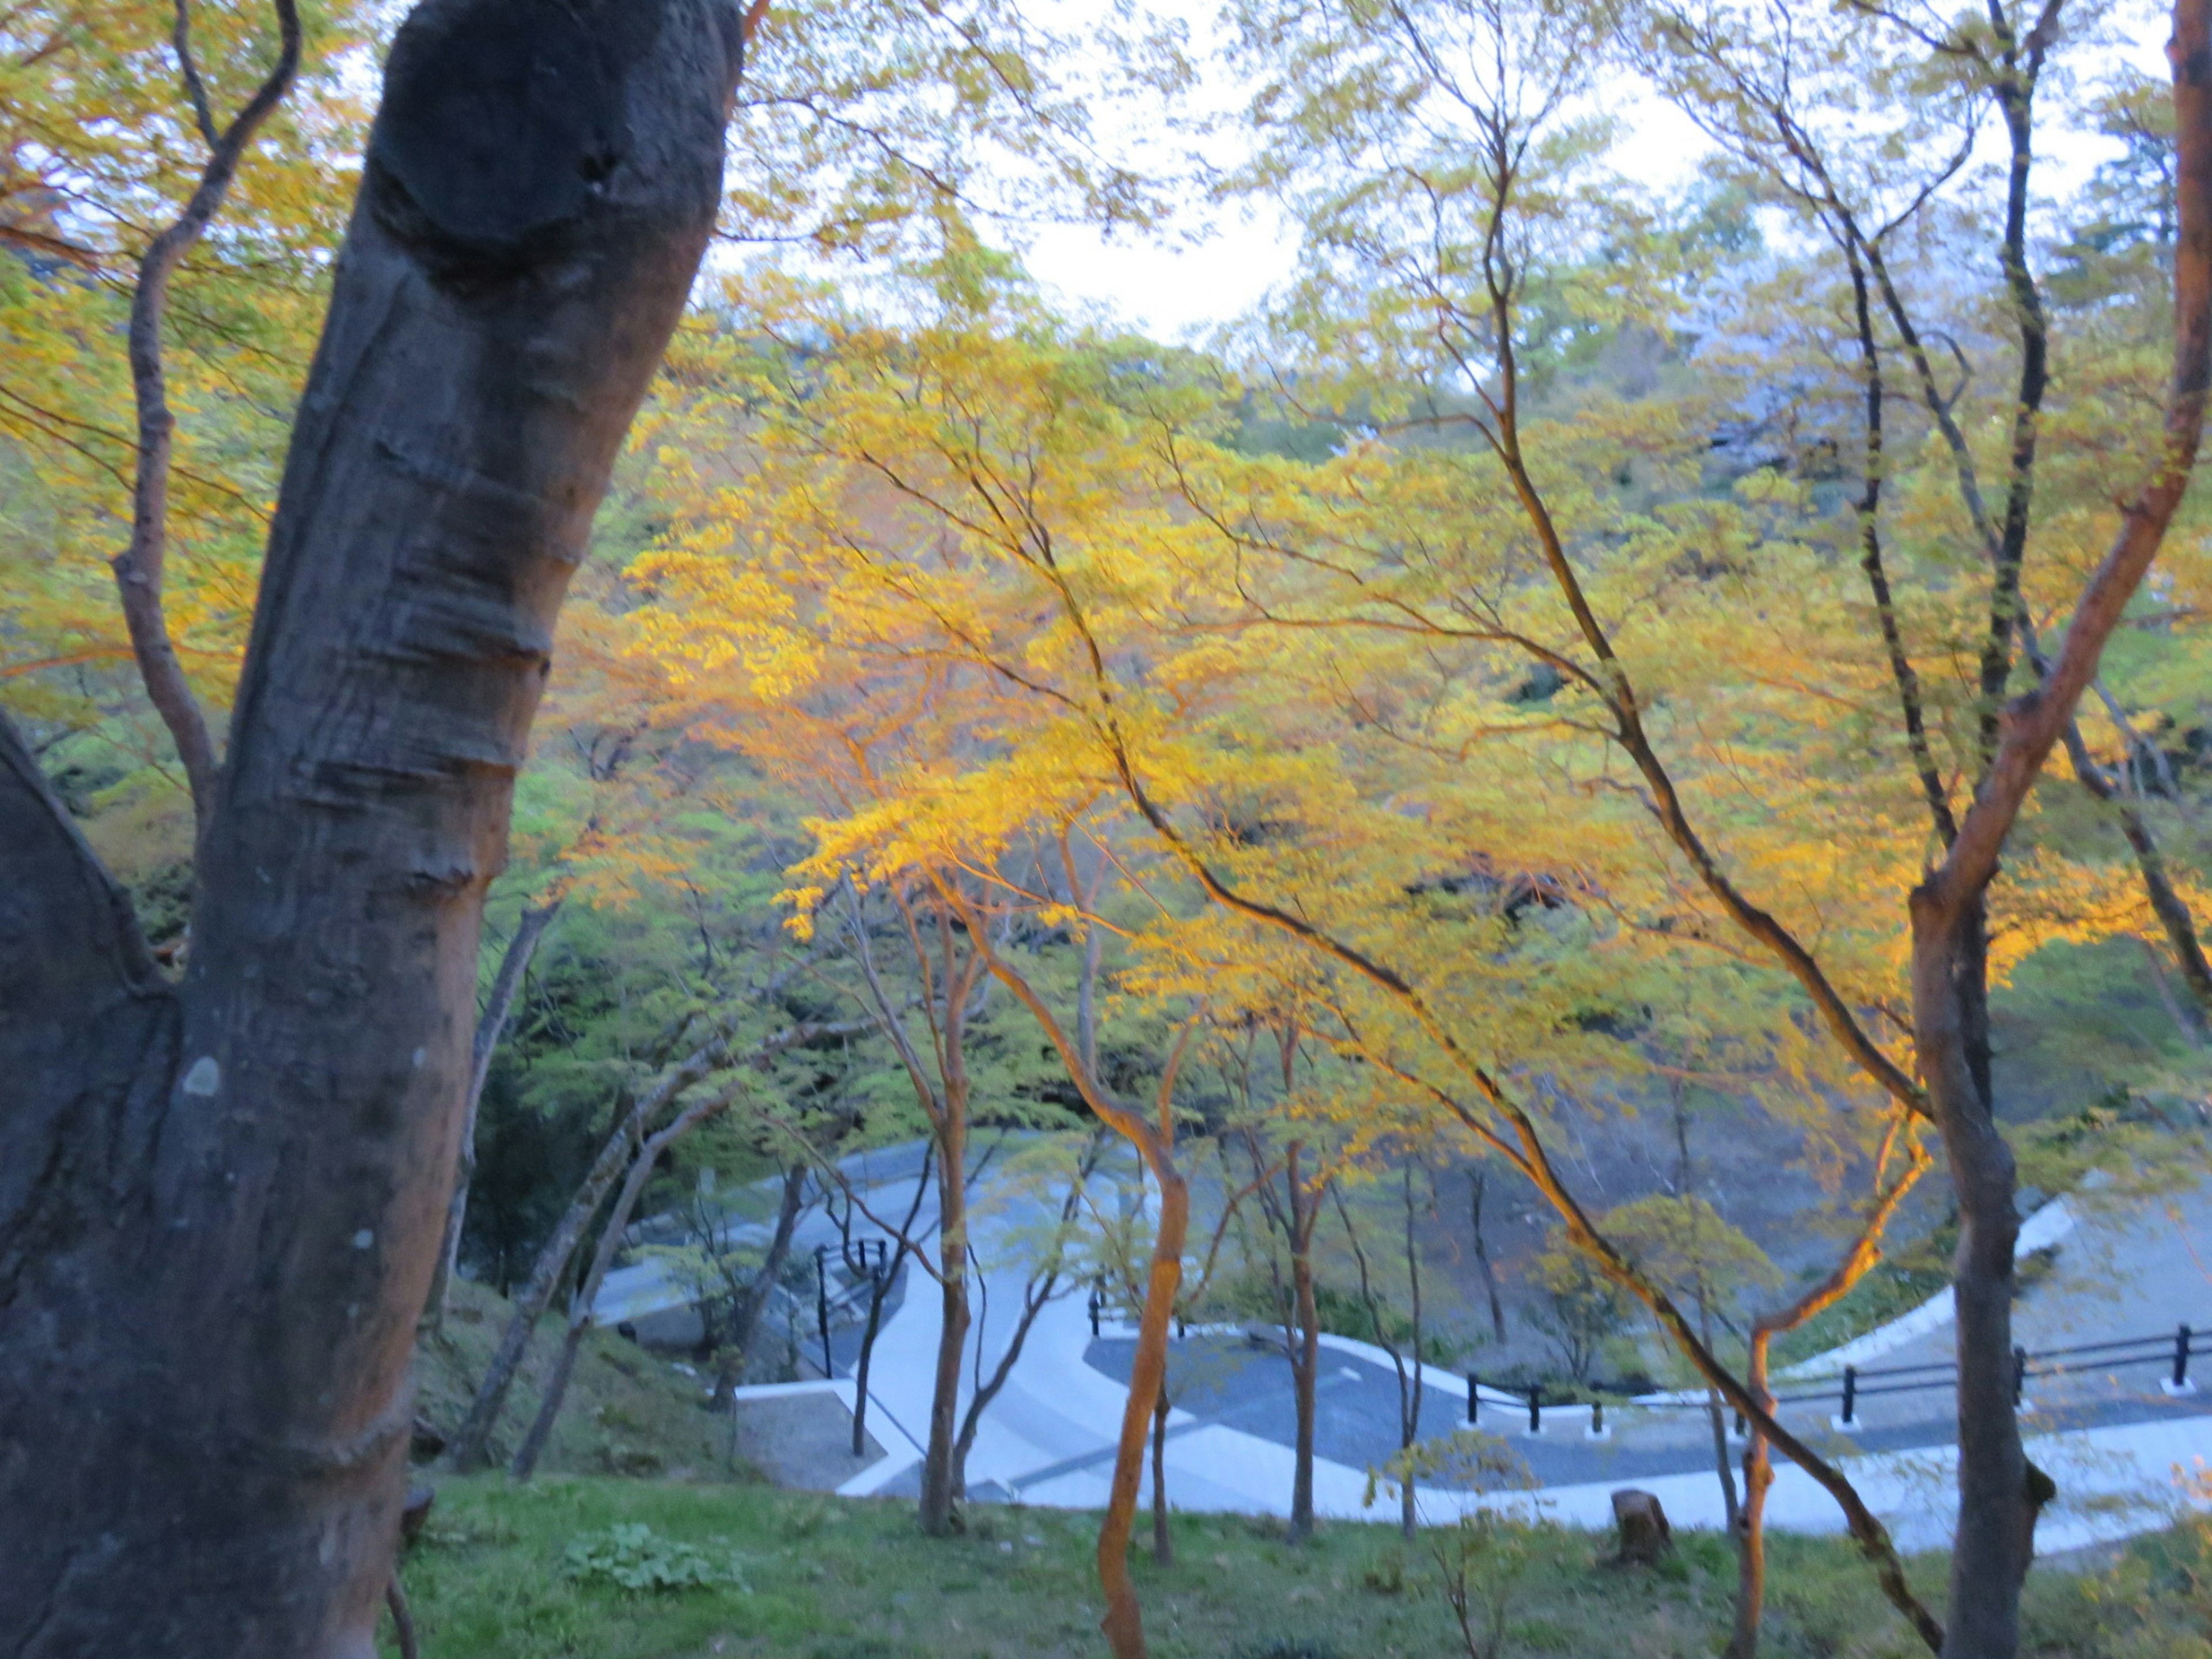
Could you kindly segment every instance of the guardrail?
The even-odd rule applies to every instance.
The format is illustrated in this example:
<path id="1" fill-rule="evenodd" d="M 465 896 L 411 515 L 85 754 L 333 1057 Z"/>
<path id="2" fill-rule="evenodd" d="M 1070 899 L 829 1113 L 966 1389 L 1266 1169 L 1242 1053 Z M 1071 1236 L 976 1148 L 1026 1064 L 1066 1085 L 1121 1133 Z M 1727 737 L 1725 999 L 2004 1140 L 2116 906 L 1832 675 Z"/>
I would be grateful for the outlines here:
<path id="1" fill-rule="evenodd" d="M 2013 1393 L 2015 1409 L 2022 1406 L 2029 1378 L 2156 1364 L 2168 1370 L 2160 1386 L 2169 1397 L 2188 1397 L 2197 1392 L 2188 1370 L 2191 1358 L 2212 1352 L 2212 1333 L 2197 1333 L 2185 1322 L 2170 1333 L 2032 1351 L 2015 1346 L 2013 1356 Z M 1838 1430 L 1859 1427 L 1858 1403 L 1869 1398 L 1956 1387 L 1956 1362 L 1946 1361 L 1885 1368 L 1842 1367 L 1833 1387 L 1796 1389 L 1773 1396 L 1777 1406 L 1801 1405 L 1836 1399 L 1841 1408 L 1832 1421 Z M 1522 1390 L 1491 1389 L 1493 1395 L 1510 1392 L 1515 1398 L 1516 1414 L 1524 1395 L 1530 1434 L 1540 1432 L 1545 1385 L 1538 1382 Z M 1483 1386 L 1477 1373 L 1468 1372 L 1468 1423 L 1479 1423 Z M 1704 1401 L 1635 1401 L 1645 1409 L 1707 1409 Z M 1605 1401 L 1591 1401 L 1592 1432 L 1600 1432 Z M 1740 1436 L 1745 1425 L 1738 1413 L 1735 1426 Z"/>

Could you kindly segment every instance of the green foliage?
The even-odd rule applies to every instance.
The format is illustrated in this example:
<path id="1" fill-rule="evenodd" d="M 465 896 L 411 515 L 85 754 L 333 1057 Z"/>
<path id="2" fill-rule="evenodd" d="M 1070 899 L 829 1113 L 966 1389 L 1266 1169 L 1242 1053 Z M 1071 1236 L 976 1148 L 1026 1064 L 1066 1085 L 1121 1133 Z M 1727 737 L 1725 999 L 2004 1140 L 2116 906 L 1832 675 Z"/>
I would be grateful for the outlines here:
<path id="1" fill-rule="evenodd" d="M 1528 1277 L 1540 1295 L 1526 1316 L 1547 1340 L 1567 1376 L 1577 1384 L 1589 1383 L 1600 1360 L 1606 1357 L 1627 1328 L 1634 1305 L 1627 1295 L 1599 1272 L 1588 1256 L 1557 1235 L 1529 1264 Z"/>
<path id="2" fill-rule="evenodd" d="M 1371 1505 L 1382 1486 L 1401 1492 L 1409 1479 L 1418 1486 L 1441 1486 L 1464 1492 L 1484 1492 L 1532 1489 L 1536 1482 L 1524 1459 L 1503 1437 L 1483 1431 L 1462 1428 L 1448 1435 L 1419 1441 L 1396 1453 L 1383 1464 L 1369 1471 L 1363 1503 Z"/>
<path id="3" fill-rule="evenodd" d="M 1092 1572 L 1097 1516 L 988 1506 L 998 1540 L 923 1538 L 906 1502 L 841 1499 L 766 1488 L 551 1478 L 518 1489 L 495 1475 L 445 1482 L 425 1539 L 401 1566 L 426 1652 L 482 1659 L 699 1659 L 721 1647 L 728 1656 L 953 1656 L 955 1659 L 1096 1659 L 1098 1603 Z M 1176 1567 L 1161 1571 L 1140 1553 L 1133 1564 L 1163 1659 L 1210 1659 L 1273 1636 L 1325 1644 L 1344 1656 L 1438 1656 L 1465 1651 L 1430 1546 L 1457 1551 L 1452 1528 L 1430 1528 L 1409 1547 L 1389 1527 L 1331 1524 L 1299 1550 L 1244 1517 L 1176 1515 Z M 1604 1571 L 1589 1535 L 1500 1520 L 1470 1542 L 1470 1589 L 1480 1601 L 1489 1573 L 1514 1576 L 1506 1616 L 1508 1653 L 1547 1651 L 1622 1659 L 1710 1659 L 1726 1635 L 1735 1565 L 1725 1539 L 1683 1532 L 1677 1546 L 1688 1570 L 1678 1579 Z M 2180 1577 L 2149 1577 L 2159 1540 L 2145 1540 L 2107 1572 L 2033 1574 L 2021 1650 L 2033 1659 L 2201 1659 L 2202 1650 L 2176 1644 L 2196 1613 Z M 1918 1650 L 1847 1540 L 1783 1534 L 1771 1540 L 1776 1592 L 1767 1635 L 1778 1659 L 1913 1659 Z M 741 1552 L 750 1593 L 726 1584 L 656 1595 L 568 1577 L 559 1567 L 569 1541 L 631 1522 L 701 1550 Z M 1915 1586 L 1937 1595 L 1946 1565 L 1940 1555 L 1907 1562 Z M 2161 1571 L 2212 1578 L 2194 1544 Z M 1406 1589 L 1402 1594 L 1362 1593 L 1370 1574 L 1388 1580 L 1394 1555 Z M 824 1509 L 842 1519 L 799 1537 L 789 1522 Z"/>
<path id="4" fill-rule="evenodd" d="M 647 1522 L 623 1522 L 573 1540 L 563 1554 L 564 1570 L 571 1578 L 585 1583 L 602 1582 L 631 1592 L 658 1592 L 728 1586 L 748 1590 L 737 1556 L 717 1548 L 708 1550 L 658 1534 Z"/>
<path id="5" fill-rule="evenodd" d="M 1761 1249 L 1702 1197 L 1658 1194 L 1618 1206 L 1603 1216 L 1601 1228 L 1660 1288 L 1683 1303 L 1723 1313 L 1739 1310 L 1771 1289 L 1781 1277 Z M 1542 1281 L 1549 1291 L 1553 1275 L 1546 1268 Z"/>

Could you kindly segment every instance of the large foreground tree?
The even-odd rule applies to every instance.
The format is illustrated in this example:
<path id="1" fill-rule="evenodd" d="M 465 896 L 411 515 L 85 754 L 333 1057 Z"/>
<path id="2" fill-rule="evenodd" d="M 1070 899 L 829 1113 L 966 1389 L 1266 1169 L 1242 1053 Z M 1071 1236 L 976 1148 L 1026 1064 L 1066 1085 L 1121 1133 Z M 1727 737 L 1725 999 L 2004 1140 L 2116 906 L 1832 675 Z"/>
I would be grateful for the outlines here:
<path id="1" fill-rule="evenodd" d="M 10 725 L 0 726 L 0 1653 L 365 1659 L 397 1540 L 412 1333 L 437 1257 L 468 1073 L 482 899 L 503 857 L 511 787 L 546 671 L 555 615 L 621 441 L 684 303 L 720 204 L 724 131 L 741 58 L 744 20 L 730 0 L 425 0 L 397 37 L 321 342 L 299 408 L 227 750 L 208 783 L 187 973 L 173 982 L 144 949 L 125 896 L 100 867 Z"/>

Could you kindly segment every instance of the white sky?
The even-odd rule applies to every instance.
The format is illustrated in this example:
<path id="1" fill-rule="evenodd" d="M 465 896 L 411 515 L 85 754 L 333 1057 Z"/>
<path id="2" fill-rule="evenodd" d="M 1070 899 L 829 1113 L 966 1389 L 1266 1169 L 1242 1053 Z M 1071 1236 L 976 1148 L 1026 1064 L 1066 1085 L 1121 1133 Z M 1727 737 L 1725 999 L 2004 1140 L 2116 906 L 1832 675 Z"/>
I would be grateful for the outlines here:
<path id="1" fill-rule="evenodd" d="M 1192 204 L 1185 210 L 1171 240 L 1126 234 L 1110 241 L 1091 227 L 1047 226 L 1035 234 L 1025 255 L 1033 276 L 1073 309 L 1103 311 L 1160 339 L 1200 337 L 1248 312 L 1291 272 L 1296 241 L 1269 210 Z M 1692 182 L 1710 146 L 1687 118 L 1626 76 L 1605 89 L 1605 101 L 1623 126 L 1624 140 L 1612 160 L 1620 172 L 1656 192 L 1669 193 Z M 2075 73 L 2087 84 L 2124 61 L 2164 76 L 2165 9 L 2124 0 L 2106 25 L 2106 39 L 2083 46 L 2073 55 Z M 2047 100 L 2039 140 L 2038 183 L 2045 199 L 2075 189 L 2112 147 L 2098 135 L 2055 127 Z M 1189 21 L 1194 53 L 1201 49 L 1218 0 L 1153 0 L 1156 9 Z M 1103 139 L 1143 135 L 1164 112 L 1154 107 L 1095 113 Z M 1225 112 L 1235 95 L 1217 69 L 1198 90 L 1194 113 Z M 1100 0 L 1057 0 L 1070 17 L 1100 15 Z"/>

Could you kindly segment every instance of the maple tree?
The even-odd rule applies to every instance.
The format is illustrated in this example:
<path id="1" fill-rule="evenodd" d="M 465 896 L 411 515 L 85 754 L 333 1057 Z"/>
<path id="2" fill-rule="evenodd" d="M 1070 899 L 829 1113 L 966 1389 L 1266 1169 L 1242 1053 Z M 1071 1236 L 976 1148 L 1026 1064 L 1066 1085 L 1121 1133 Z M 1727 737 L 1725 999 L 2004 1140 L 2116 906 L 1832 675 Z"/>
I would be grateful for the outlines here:
<path id="1" fill-rule="evenodd" d="M 732 1294 L 757 1316 L 810 1168 L 836 1147 L 921 1134 L 938 1241 L 896 1237 L 939 1290 L 940 1332 L 920 1517 L 954 1530 L 966 1457 L 1030 1321 L 1060 1285 L 1099 1154 L 1030 1195 L 1056 1222 L 996 1373 L 964 1378 L 978 1124 L 1061 1131 L 1085 1115 L 1132 1149 L 1151 1188 L 1115 1267 L 1138 1310 L 1138 1340 L 1097 1559 L 1117 1659 L 1146 1651 L 1127 1554 L 1149 1439 L 1164 1560 L 1167 1334 L 1210 1283 L 1224 1229 L 1248 1200 L 1284 1242 L 1279 1306 L 1297 1407 L 1292 1531 L 1311 1526 L 1319 1239 L 1339 1222 L 1399 1383 L 1409 1528 L 1421 1397 L 1413 1165 L 1480 1158 L 1475 1242 L 1503 1335 L 1480 1214 L 1491 1169 L 1527 1179 L 1557 1216 L 1562 1295 L 1644 1308 L 1705 1394 L 1730 1511 L 1739 1518 L 1735 1659 L 1750 1659 L 1765 1599 L 1765 1498 L 1778 1448 L 1835 1498 L 1898 1609 L 1930 1647 L 2003 1655 L 2044 1496 L 2009 1408 L 2015 1158 L 2003 1127 L 1990 1010 L 2008 977 L 2048 946 L 2135 933 L 2200 1048 L 2212 1002 L 2186 768 L 2167 741 L 2198 696 L 2203 508 L 2189 485 L 2212 349 L 2212 70 L 2201 0 L 2179 0 L 2172 94 L 2122 76 L 2085 106 L 2122 142 L 2073 229 L 2036 247 L 2038 106 L 2065 93 L 2075 15 L 2058 1 L 1960 17 L 1868 2 L 1803 29 L 1756 5 L 1409 0 L 1383 9 L 1243 0 L 1228 13 L 1254 149 L 1231 187 L 1275 199 L 1301 237 L 1294 279 L 1231 362 L 1057 319 L 989 229 L 1048 198 L 1108 225 L 1148 221 L 1153 184 L 1100 157 L 1088 106 L 1115 88 L 1185 84 L 1174 32 L 1116 19 L 1089 60 L 1021 10 L 823 3 L 752 14 L 771 48 L 736 95 L 730 190 L 686 195 L 685 246 L 708 233 L 740 250 L 678 321 L 677 255 L 640 278 L 656 337 L 623 348 L 585 422 L 486 436 L 467 475 L 370 420 L 399 480 L 362 484 L 334 537 L 377 520 L 482 538 L 481 480 L 556 470 L 594 501 L 630 412 L 646 399 L 513 808 L 520 866 L 495 899 L 507 935 L 476 961 L 550 623 L 588 506 L 495 604 L 459 587 L 385 647 L 417 665 L 368 689 L 315 667 L 320 566 L 301 492 L 344 491 L 300 446 L 335 419 L 311 380 L 258 616 L 248 592 L 313 318 L 327 295 L 323 376 L 358 330 L 362 261 L 424 281 L 482 263 L 474 230 L 410 217 L 405 109 L 368 143 L 370 204 L 335 264 L 345 180 L 364 151 L 346 65 L 376 43 L 380 13 L 29 5 L 0 21 L 0 463 L 9 881 L 58 905 L 56 869 L 83 878 L 92 914 L 40 912 L 25 951 L 88 932 L 192 1102 L 264 1085 L 296 1115 L 303 1076 L 363 1123 L 405 1102 L 404 1145 L 362 1128 L 348 1144 L 386 1171 L 360 1263 L 301 1218 L 318 1285 L 369 1277 L 373 1354 L 347 1332 L 270 1339 L 282 1365 L 338 1367 L 358 1430 L 404 1364 L 387 1314 L 428 1285 L 428 1329 L 462 1256 L 476 1121 L 540 940 L 571 952 L 694 934 L 696 961 L 605 1030 L 530 1042 L 533 1103 L 613 1097 L 612 1131 L 579 1143 L 454 1457 L 487 1456 L 539 1316 L 568 1291 L 557 1378 L 659 1164 L 694 1133 L 737 1135 L 784 1178 L 775 1243 Z M 1771 1343 L 1844 1295 L 1878 1260 L 1884 1231 L 1942 1140 L 1960 1218 L 1961 1517 L 1947 1618 L 1908 1585 L 1887 1534 L 1840 1470 L 1776 1417 Z M 1820 1171 L 1840 1252 L 1788 1297 L 1683 1169 L 1670 1193 L 1593 1207 L 1568 1178 L 1569 1127 L 1646 1106 L 1683 1084 L 1753 1099 L 1779 1146 Z M 349 967 L 313 956 L 335 921 L 281 957 L 297 984 L 279 1035 L 313 1060 L 236 1060 L 225 1032 L 274 1030 L 247 981 L 279 959 L 240 859 L 278 859 L 290 915 L 386 912 L 332 858 L 416 883 L 435 941 Z M 1592 116 L 1598 64 L 1631 59 L 1717 143 L 1708 181 L 1684 204 L 1627 187 Z M 285 1134 L 244 1148 L 200 1122 L 193 1148 L 242 1174 L 258 1214 L 344 1206 L 339 1157 Z M 1386 1170 L 1415 1303 L 1411 1362 L 1386 1338 L 1355 1190 Z M 398 748 L 316 750 L 303 709 L 419 693 Z M 338 1042 L 307 1006 L 400 963 L 431 988 L 386 998 Z M 361 777 L 486 775 L 374 824 Z M 1237 1046 L 1280 1034 L 1281 1068 L 1220 1117 Z M 10 987 L 1 1042 L 98 978 Z M 303 766 L 360 842 L 273 807 Z M 9 1200 L 33 1286 L 50 1198 Z M 185 984 L 142 959 L 130 915 L 167 904 L 158 943 Z M 336 1592 L 357 1635 L 380 1544 Z M 580 312 L 544 323 L 581 362 L 601 349 Z M 526 1476 L 561 1406 L 557 1380 L 514 1462 Z M 485 280 L 496 290 L 549 254 L 526 235 Z M 365 1537 L 388 1491 L 331 1498 Z M 1751 1431 L 1739 1504 L 1723 1416 Z M 866 281 L 771 251 L 872 261 Z M 495 0 L 435 0 L 416 33 Z M 1193 1206 L 1223 1203 L 1210 1248 L 1193 1244 Z M 1985 179 L 1972 145 L 1993 128 L 2008 161 Z M 74 817 L 135 890 L 100 876 Z"/>

